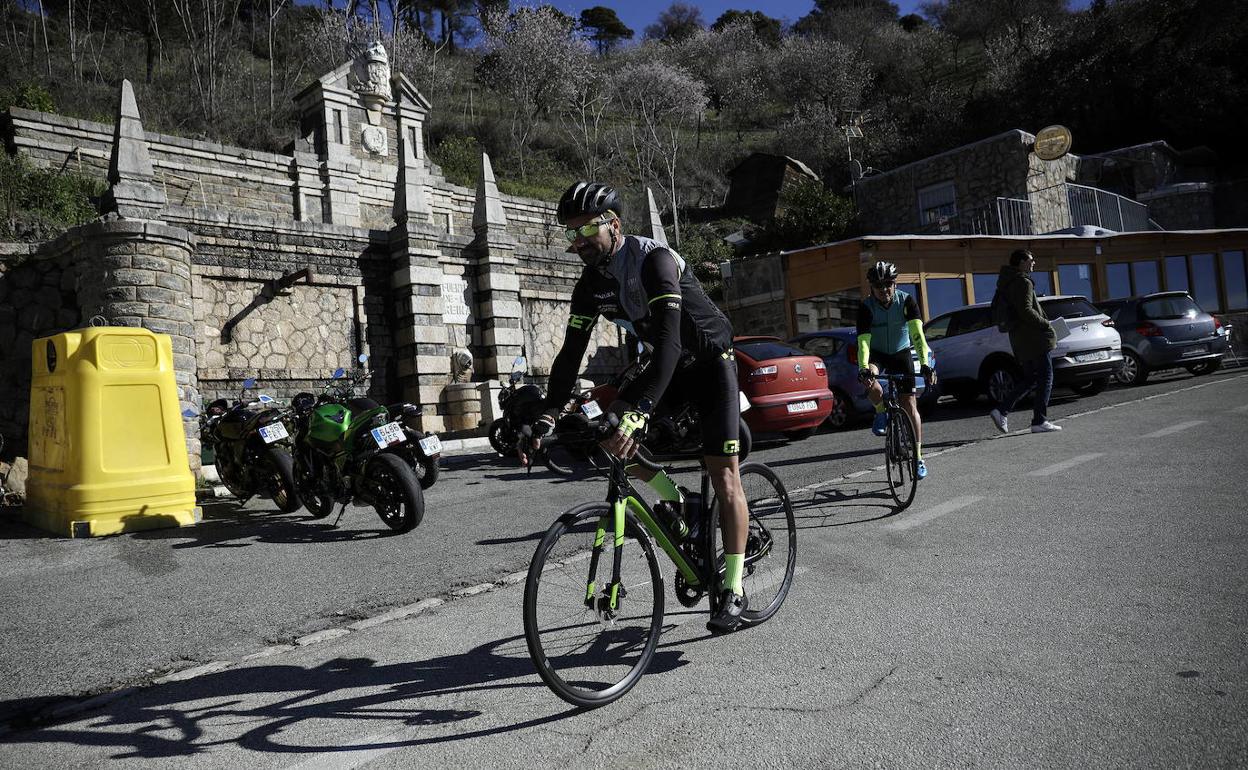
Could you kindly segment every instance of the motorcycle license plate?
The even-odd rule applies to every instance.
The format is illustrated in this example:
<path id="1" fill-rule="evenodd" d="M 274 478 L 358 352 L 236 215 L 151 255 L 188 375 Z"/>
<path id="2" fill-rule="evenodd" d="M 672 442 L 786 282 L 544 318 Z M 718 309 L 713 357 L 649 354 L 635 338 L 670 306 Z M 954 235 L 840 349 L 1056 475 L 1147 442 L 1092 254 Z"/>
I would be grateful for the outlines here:
<path id="1" fill-rule="evenodd" d="M 817 409 L 817 401 L 811 400 L 806 401 L 796 402 L 787 404 L 786 406 L 788 413 L 793 414 L 813 411 Z"/>
<path id="2" fill-rule="evenodd" d="M 371 434 L 375 440 L 379 448 L 383 449 L 398 444 L 403 443 L 406 439 L 402 426 L 397 422 L 392 422 L 371 430 Z"/>
<path id="3" fill-rule="evenodd" d="M 581 407 L 582 412 L 590 419 L 596 418 L 602 415 L 602 410 L 599 404 L 595 401 L 589 401 L 584 404 Z"/>
<path id="4" fill-rule="evenodd" d="M 259 428 L 259 434 L 265 443 L 268 444 L 290 437 L 284 425 L 280 422 L 263 426 Z"/>
<path id="5" fill-rule="evenodd" d="M 427 455 L 433 455 L 442 452 L 442 446 L 438 436 L 433 435 L 422 439 L 418 443 L 423 452 Z"/>

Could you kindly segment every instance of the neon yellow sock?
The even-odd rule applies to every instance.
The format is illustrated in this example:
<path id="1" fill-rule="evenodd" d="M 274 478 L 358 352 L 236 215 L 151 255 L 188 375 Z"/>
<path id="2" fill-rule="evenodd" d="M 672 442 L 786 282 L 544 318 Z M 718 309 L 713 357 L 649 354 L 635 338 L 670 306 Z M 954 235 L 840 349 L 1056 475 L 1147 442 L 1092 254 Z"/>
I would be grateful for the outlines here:
<path id="1" fill-rule="evenodd" d="M 723 579 L 722 588 L 728 588 L 739 595 L 743 593 L 742 580 L 744 561 L 744 553 L 725 553 L 725 574 Z"/>
<path id="2" fill-rule="evenodd" d="M 922 447 L 921 443 L 916 445 L 916 453 L 918 460 L 922 460 L 923 457 L 922 452 Z"/>

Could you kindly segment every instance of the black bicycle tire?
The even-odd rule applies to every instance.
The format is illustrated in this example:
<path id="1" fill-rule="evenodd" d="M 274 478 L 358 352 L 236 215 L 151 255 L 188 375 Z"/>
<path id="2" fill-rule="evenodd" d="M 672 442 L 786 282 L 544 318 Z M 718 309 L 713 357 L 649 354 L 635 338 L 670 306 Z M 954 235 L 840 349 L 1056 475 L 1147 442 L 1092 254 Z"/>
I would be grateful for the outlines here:
<path id="1" fill-rule="evenodd" d="M 797 533 L 795 515 L 786 489 L 776 473 L 771 468 L 760 462 L 750 462 L 740 466 L 741 477 L 748 475 L 760 475 L 767 479 L 777 491 L 785 512 L 786 528 L 789 533 L 789 551 L 787 555 L 785 576 L 778 591 L 767 607 L 761 608 L 750 606 L 741 614 L 742 624 L 748 626 L 759 625 L 774 616 L 787 597 L 795 576 L 796 564 Z M 719 542 L 719 512 L 717 501 L 712 501 L 708 522 L 712 544 Z M 716 562 L 722 564 L 722 548 L 716 545 Z M 716 595 L 718 591 L 712 591 L 712 596 Z M 748 599 L 748 585 L 745 587 Z M 716 608 L 713 600 L 712 611 Z M 751 518 L 755 512 L 750 511 Z"/>
<path id="2" fill-rule="evenodd" d="M 635 538 L 643 549 L 654 586 L 654 605 L 648 639 L 639 659 L 621 680 L 607 689 L 590 694 L 565 682 L 553 668 L 543 650 L 537 622 L 537 600 L 543 572 L 552 549 L 562 535 L 585 519 L 597 519 L 610 513 L 609 503 L 599 502 L 579 505 L 563 515 L 547 529 L 532 558 L 526 579 L 523 602 L 523 624 L 527 648 L 540 678 L 558 697 L 572 705 L 587 709 L 601 707 L 617 700 L 633 688 L 649 666 L 655 654 L 664 619 L 665 591 L 661 570 L 650 539 L 632 514 L 626 514 L 625 533 Z"/>
<path id="3" fill-rule="evenodd" d="M 898 409 L 891 414 L 886 435 L 885 453 L 886 465 L 886 475 L 890 493 L 898 504 L 897 511 L 905 510 L 911 505 L 915 497 L 918 485 L 916 444 L 914 428 L 909 415 Z M 909 467 L 908 493 L 904 496 L 898 493 L 898 487 L 894 482 L 894 473 L 905 484 L 901 469 L 901 462 L 905 462 Z M 899 433 L 905 433 L 905 442 L 909 448 L 908 457 L 899 459 L 894 456 L 894 445 L 902 439 Z"/>

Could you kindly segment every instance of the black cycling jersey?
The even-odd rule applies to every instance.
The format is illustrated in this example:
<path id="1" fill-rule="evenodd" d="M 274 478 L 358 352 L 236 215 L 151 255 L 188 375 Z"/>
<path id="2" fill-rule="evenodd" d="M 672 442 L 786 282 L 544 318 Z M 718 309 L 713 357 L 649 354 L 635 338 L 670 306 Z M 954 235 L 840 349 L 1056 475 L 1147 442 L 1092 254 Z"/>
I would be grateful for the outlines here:
<path id="1" fill-rule="evenodd" d="M 654 403 L 661 397 L 681 359 L 703 360 L 731 349 L 733 332 L 727 318 L 709 299 L 680 255 L 654 240 L 632 235 L 624 237 L 621 247 L 602 268 L 586 267 L 573 290 L 570 318 L 563 345 L 552 366 L 546 407 L 559 408 L 570 398 L 579 368 L 599 315 L 627 329 L 653 348 L 652 361 L 636 387 L 637 403 Z"/>

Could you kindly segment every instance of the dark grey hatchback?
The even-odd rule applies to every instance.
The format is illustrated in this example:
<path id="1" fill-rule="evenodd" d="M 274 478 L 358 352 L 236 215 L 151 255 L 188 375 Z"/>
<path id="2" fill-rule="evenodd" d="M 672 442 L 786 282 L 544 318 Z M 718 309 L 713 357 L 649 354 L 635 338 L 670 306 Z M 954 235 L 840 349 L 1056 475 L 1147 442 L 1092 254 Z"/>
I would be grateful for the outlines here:
<path id="1" fill-rule="evenodd" d="M 1154 370 L 1181 367 L 1196 375 L 1208 374 L 1218 369 L 1228 348 L 1227 331 L 1216 316 L 1202 310 L 1187 292 L 1171 291 L 1136 297 L 1098 302 L 1096 306 L 1111 317 L 1122 339 L 1124 364 L 1116 376 L 1119 382 L 1130 385 L 1143 384 Z"/>

